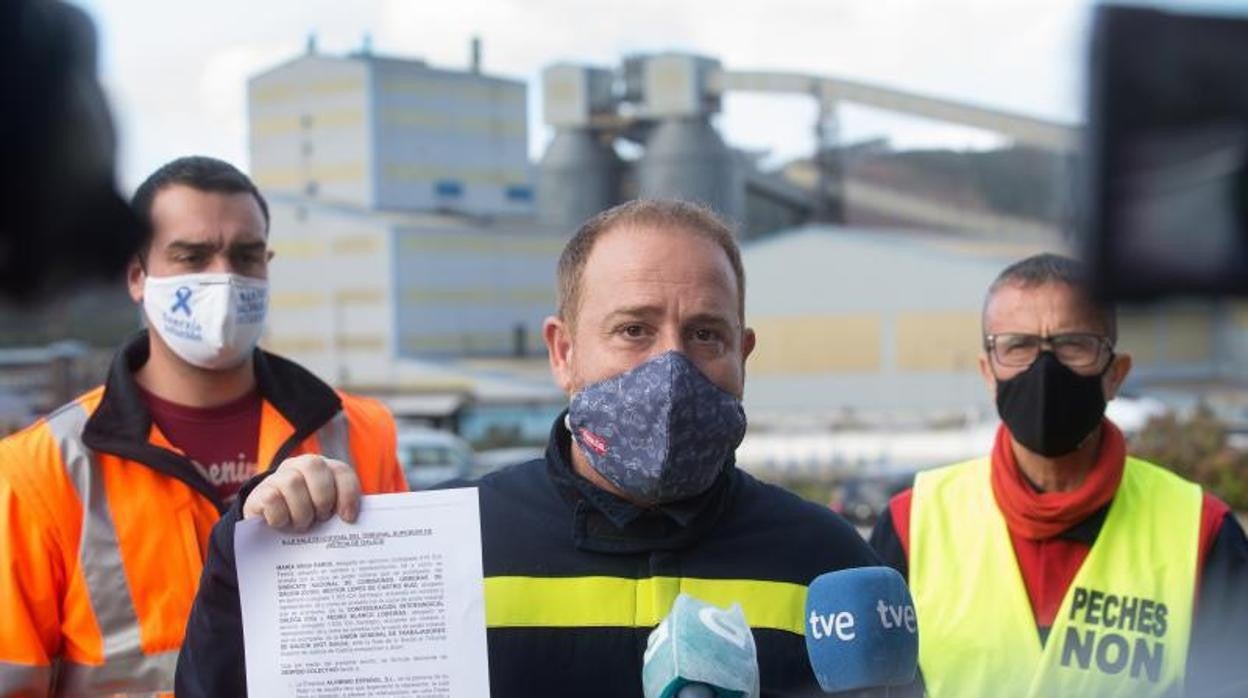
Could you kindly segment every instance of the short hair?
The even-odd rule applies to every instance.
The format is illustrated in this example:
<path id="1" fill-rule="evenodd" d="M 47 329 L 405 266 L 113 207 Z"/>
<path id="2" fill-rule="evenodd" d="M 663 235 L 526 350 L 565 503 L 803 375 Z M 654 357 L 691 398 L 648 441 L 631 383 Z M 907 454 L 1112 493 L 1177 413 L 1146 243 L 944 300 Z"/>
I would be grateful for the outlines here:
<path id="1" fill-rule="evenodd" d="M 581 281 L 585 267 L 595 244 L 606 232 L 624 227 L 647 227 L 689 233 L 713 242 L 723 250 L 731 266 L 737 283 L 739 317 L 744 320 L 745 275 L 740 250 L 735 240 L 732 228 L 711 210 L 699 204 L 675 199 L 640 199 L 626 202 L 599 213 L 582 224 L 563 249 L 557 268 L 557 310 L 559 318 L 574 324 L 580 301 Z"/>
<path id="2" fill-rule="evenodd" d="M 984 301 L 985 320 L 988 305 L 996 293 L 1005 286 L 1013 286 L 1029 289 L 1051 284 L 1061 284 L 1075 290 L 1098 314 L 1107 335 L 1112 343 L 1117 343 L 1117 313 L 1114 304 L 1097 300 L 1093 295 L 1089 271 L 1082 262 L 1066 256 L 1049 253 L 1043 253 L 1028 257 L 1009 266 L 999 274 L 989 288 Z"/>
<path id="3" fill-rule="evenodd" d="M 171 186 L 182 185 L 204 192 L 233 194 L 244 193 L 252 195 L 258 203 L 263 215 L 266 233 L 270 223 L 269 209 L 266 201 L 250 178 L 232 165 L 222 160 L 205 156 L 187 156 L 173 160 L 152 173 L 136 190 L 131 201 L 132 210 L 147 224 L 140 240 L 139 253 L 142 258 L 148 252 L 152 239 L 151 209 L 156 195 L 161 191 Z"/>

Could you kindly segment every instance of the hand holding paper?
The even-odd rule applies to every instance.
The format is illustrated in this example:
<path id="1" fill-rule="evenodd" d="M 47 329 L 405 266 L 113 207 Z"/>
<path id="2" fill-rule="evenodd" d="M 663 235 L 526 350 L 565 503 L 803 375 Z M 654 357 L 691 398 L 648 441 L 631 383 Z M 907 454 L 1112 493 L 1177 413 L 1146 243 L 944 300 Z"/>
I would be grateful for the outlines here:
<path id="1" fill-rule="evenodd" d="M 314 525 L 304 533 L 278 532 L 256 517 L 238 524 L 235 534 L 249 695 L 271 696 L 410 696 L 446 698 L 489 695 L 478 500 L 475 488 L 363 497 L 357 524 L 349 524 L 336 517 Z"/>
<path id="2" fill-rule="evenodd" d="M 358 517 L 361 489 L 358 477 L 349 464 L 317 455 L 308 454 L 290 458 L 281 463 L 275 472 L 257 485 L 244 502 L 243 518 L 263 517 L 270 527 L 286 530 L 304 531 L 316 521 L 325 521 L 336 512 L 343 521 L 352 522 Z"/>

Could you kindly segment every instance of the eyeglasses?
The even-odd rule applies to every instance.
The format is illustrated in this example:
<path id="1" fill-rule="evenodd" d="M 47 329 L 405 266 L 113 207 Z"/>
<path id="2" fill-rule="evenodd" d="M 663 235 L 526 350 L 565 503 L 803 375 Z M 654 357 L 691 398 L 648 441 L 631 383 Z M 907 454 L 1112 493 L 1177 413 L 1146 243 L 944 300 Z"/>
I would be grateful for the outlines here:
<path id="1" fill-rule="evenodd" d="M 1047 346 L 1061 363 L 1071 368 L 1086 368 L 1099 365 L 1107 355 L 1112 354 L 1113 344 L 1107 337 L 1090 333 L 1070 333 L 1054 335 L 1047 337 L 1021 333 L 1002 333 L 985 336 L 984 348 L 1002 367 L 1029 367 Z"/>

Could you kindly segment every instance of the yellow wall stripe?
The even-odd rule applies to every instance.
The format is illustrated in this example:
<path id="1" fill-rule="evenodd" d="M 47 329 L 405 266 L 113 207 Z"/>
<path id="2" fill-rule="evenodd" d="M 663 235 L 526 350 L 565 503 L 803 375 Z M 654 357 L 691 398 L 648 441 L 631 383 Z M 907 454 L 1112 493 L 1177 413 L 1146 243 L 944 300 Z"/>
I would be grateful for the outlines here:
<path id="1" fill-rule="evenodd" d="M 272 293 L 270 297 L 270 309 L 277 310 L 289 310 L 315 308 L 325 305 L 326 299 L 324 292 L 287 292 Z"/>
<path id="2" fill-rule="evenodd" d="M 362 162 L 348 162 L 334 164 L 322 164 L 308 167 L 288 168 L 277 167 L 256 169 L 253 173 L 253 179 L 262 186 L 281 187 L 301 186 L 305 181 L 314 180 L 321 184 L 348 183 L 364 182 L 366 170 Z"/>
<path id="3" fill-rule="evenodd" d="M 942 372 L 974 372 L 978 365 L 981 342 L 981 313 L 975 309 L 966 311 L 902 312 L 896 316 L 897 367 L 900 371 L 919 372 L 931 371 Z"/>
<path id="4" fill-rule="evenodd" d="M 399 244 L 403 252 L 429 253 L 434 252 L 465 252 L 472 253 L 486 251 L 502 255 L 539 255 L 550 258 L 552 262 L 560 253 L 566 243 L 563 239 L 550 236 L 537 236 L 519 239 L 500 234 L 484 236 L 456 236 L 427 234 L 421 231 L 405 232 L 401 235 Z"/>
<path id="5" fill-rule="evenodd" d="M 382 178 L 399 182 L 432 182 L 445 179 L 455 180 L 470 185 L 503 186 L 528 186 L 526 173 L 521 170 L 507 169 L 469 168 L 435 164 L 388 161 L 382 165 Z"/>
<path id="6" fill-rule="evenodd" d="M 405 302 L 416 304 L 448 304 L 461 305 L 486 304 L 490 305 L 513 304 L 548 304 L 553 307 L 555 296 L 553 288 L 538 286 L 533 287 L 499 288 L 450 288 L 416 287 L 403 289 L 402 297 Z"/>
<path id="7" fill-rule="evenodd" d="M 779 316 L 754 316 L 750 319 L 758 338 L 757 348 L 750 357 L 749 370 L 753 375 L 805 375 L 831 373 L 878 373 L 881 367 L 882 321 L 878 314 L 847 314 Z"/>
<path id="8" fill-rule="evenodd" d="M 639 579 L 612 577 L 566 577 L 560 578 L 501 576 L 485 578 L 486 613 L 487 627 L 651 627 L 657 625 L 668 612 L 677 595 L 684 592 L 714 605 L 725 607 L 740 603 L 750 627 L 781 630 L 804 635 L 804 613 L 807 587 L 799 584 L 761 580 L 658 577 Z"/>
<path id="9" fill-rule="evenodd" d="M 497 134 L 509 136 L 523 137 L 527 131 L 524 120 L 513 119 L 502 116 L 497 117 L 463 116 L 440 110 L 426 109 L 405 109 L 393 108 L 383 110 L 380 115 L 381 123 L 386 126 L 401 128 L 412 128 L 470 134 Z M 521 119 L 524 113 L 519 111 Z"/>
<path id="10" fill-rule="evenodd" d="M 1248 302 L 1241 301 L 1230 304 L 1230 312 L 1233 324 L 1237 329 L 1244 330 L 1248 330 Z"/>
<path id="11" fill-rule="evenodd" d="M 297 77 L 288 82 L 282 82 L 252 87 L 251 98 L 256 103 L 268 103 L 284 101 L 311 96 L 325 96 L 353 92 L 362 92 L 364 88 L 363 76 L 351 76 L 337 79 L 329 79 L 318 82 L 308 82 Z"/>
<path id="12" fill-rule="evenodd" d="M 292 237 L 271 240 L 270 246 L 281 259 L 290 258 L 308 258 L 321 256 L 325 254 L 327 250 L 326 244 L 320 240 L 296 237 Z"/>

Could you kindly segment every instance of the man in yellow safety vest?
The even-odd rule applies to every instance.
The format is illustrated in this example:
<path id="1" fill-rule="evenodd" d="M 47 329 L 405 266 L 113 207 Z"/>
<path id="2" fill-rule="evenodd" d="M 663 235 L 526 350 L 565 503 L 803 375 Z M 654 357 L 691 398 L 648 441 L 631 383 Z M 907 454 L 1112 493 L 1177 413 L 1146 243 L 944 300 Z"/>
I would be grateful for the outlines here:
<path id="1" fill-rule="evenodd" d="M 981 369 L 1003 420 L 991 453 L 985 458 L 920 473 L 913 487 L 895 497 L 873 533 L 872 544 L 884 560 L 909 576 L 920 626 L 920 667 L 932 696 L 1093 696 L 1248 695 L 1248 540 L 1226 504 L 1161 467 L 1127 456 L 1125 438 L 1103 414 L 1131 370 L 1131 357 L 1117 351 L 1115 310 L 1090 300 L 1082 265 L 1065 257 L 1038 254 L 1006 269 L 989 289 L 984 307 Z"/>

